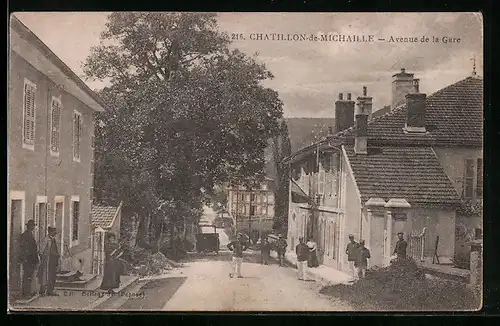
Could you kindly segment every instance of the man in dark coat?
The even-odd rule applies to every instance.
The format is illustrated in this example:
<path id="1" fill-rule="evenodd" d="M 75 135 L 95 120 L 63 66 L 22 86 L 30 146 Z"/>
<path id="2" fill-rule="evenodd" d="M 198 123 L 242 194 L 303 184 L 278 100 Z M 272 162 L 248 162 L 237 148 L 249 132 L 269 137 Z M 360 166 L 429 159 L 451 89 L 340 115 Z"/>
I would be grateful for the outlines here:
<path id="1" fill-rule="evenodd" d="M 57 270 L 60 256 L 58 247 L 55 236 L 56 236 L 57 232 L 56 228 L 52 227 L 48 227 L 48 237 L 45 241 L 42 248 L 41 255 L 41 263 L 38 272 L 38 276 L 40 284 L 40 295 L 58 296 L 58 294 L 54 292 L 54 289 L 56 281 Z"/>
<path id="2" fill-rule="evenodd" d="M 367 260 L 371 257 L 370 252 L 365 246 L 365 241 L 360 239 L 359 246 L 357 251 L 357 255 L 356 260 L 354 265 L 355 265 L 357 275 L 357 279 L 366 277 L 365 276 L 367 267 Z"/>
<path id="3" fill-rule="evenodd" d="M 346 248 L 346 253 L 348 257 L 349 270 L 353 278 L 354 281 L 358 278 L 357 275 L 356 270 L 354 265 L 357 258 L 357 253 L 359 246 L 359 245 L 354 239 L 354 235 L 350 233 L 349 238 L 350 242 L 348 244 Z"/>
<path id="4" fill-rule="evenodd" d="M 300 236 L 299 240 L 299 244 L 295 247 L 297 257 L 298 279 L 301 280 L 307 280 L 307 264 L 309 256 L 310 249 L 304 242 L 304 238 Z"/>
<path id="5" fill-rule="evenodd" d="M 396 235 L 398 235 L 398 240 L 395 247 L 394 254 L 397 255 L 397 260 L 402 260 L 406 259 L 407 242 L 404 239 L 404 234 L 401 232 L 400 232 Z"/>
<path id="6" fill-rule="evenodd" d="M 285 257 L 286 249 L 288 245 L 286 240 L 282 237 L 284 236 L 280 234 L 276 244 L 276 249 L 278 256 L 279 263 L 280 267 L 284 267 L 285 261 Z"/>
<path id="7" fill-rule="evenodd" d="M 261 264 L 268 265 L 269 258 L 270 254 L 271 246 L 267 239 L 267 237 L 263 237 L 261 241 Z"/>
<path id="8" fill-rule="evenodd" d="M 35 228 L 35 224 L 33 220 L 29 220 L 26 224 L 26 230 L 21 234 L 20 241 L 20 258 L 22 265 L 23 269 L 22 286 L 22 293 L 23 297 L 30 297 L 32 294 L 31 288 L 32 286 L 34 273 L 37 265 L 39 264 L 38 247 L 36 241 L 34 237 L 33 232 Z"/>

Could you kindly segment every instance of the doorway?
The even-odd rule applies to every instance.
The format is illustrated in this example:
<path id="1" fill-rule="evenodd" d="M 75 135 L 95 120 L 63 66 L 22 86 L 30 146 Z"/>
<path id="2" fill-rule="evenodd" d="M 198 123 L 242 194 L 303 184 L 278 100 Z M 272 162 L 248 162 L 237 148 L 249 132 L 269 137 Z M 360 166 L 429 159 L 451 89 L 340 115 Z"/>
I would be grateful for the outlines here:
<path id="1" fill-rule="evenodd" d="M 13 199 L 10 203 L 10 235 L 9 258 L 9 297 L 11 301 L 17 299 L 21 293 L 21 265 L 19 259 L 20 250 L 19 249 L 19 244 L 20 238 L 23 228 L 23 224 L 22 207 L 23 201 L 19 199 Z"/>

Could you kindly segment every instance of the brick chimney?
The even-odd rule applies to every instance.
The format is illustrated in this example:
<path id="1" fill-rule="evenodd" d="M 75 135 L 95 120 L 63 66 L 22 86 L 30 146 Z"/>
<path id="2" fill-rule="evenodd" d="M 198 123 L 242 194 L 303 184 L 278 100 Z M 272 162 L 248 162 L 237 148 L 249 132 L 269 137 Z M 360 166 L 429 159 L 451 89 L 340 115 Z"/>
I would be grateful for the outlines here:
<path id="1" fill-rule="evenodd" d="M 413 93 L 414 89 L 413 81 L 414 77 L 414 74 L 408 73 L 406 72 L 405 68 L 401 68 L 401 72 L 393 75 L 392 88 L 392 100 L 391 109 L 394 109 L 404 104 L 405 102 L 405 96 L 408 94 Z"/>
<path id="2" fill-rule="evenodd" d="M 357 98 L 357 108 L 355 118 L 355 139 L 354 150 L 356 154 L 367 154 L 367 139 L 368 141 L 367 127 L 369 116 L 371 113 L 371 108 L 372 98 L 367 96 L 367 88 L 363 86 L 363 96 Z"/>
<path id="3" fill-rule="evenodd" d="M 407 132 L 418 133 L 426 133 L 426 93 L 419 93 L 419 79 L 413 79 L 413 92 L 406 95 L 406 106 L 407 110 L 406 123 L 404 130 Z"/>
<path id="4" fill-rule="evenodd" d="M 347 100 L 343 100 L 343 94 L 339 92 L 339 97 L 335 104 L 335 125 L 334 132 L 337 133 L 353 126 L 354 122 L 354 101 L 351 100 L 351 93 L 347 93 Z"/>
<path id="5" fill-rule="evenodd" d="M 356 115 L 360 112 L 359 110 L 363 109 L 363 113 L 367 115 L 368 117 L 368 121 L 371 120 L 372 116 L 372 102 L 373 98 L 371 96 L 367 96 L 367 87 L 363 85 L 363 95 L 357 98 L 358 102 L 357 107 L 355 114 Z M 362 109 L 359 105 L 359 101 L 363 102 Z"/>

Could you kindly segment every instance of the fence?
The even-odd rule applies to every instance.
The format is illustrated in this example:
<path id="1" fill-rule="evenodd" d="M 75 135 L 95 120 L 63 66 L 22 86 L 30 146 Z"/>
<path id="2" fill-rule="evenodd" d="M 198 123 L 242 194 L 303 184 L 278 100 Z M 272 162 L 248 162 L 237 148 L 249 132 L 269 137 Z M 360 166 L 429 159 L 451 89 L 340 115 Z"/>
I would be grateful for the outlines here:
<path id="1" fill-rule="evenodd" d="M 421 231 L 417 230 L 413 230 L 409 235 L 408 237 L 409 249 L 409 257 L 412 258 L 417 261 L 424 261 L 425 238 L 426 232 L 426 228 L 424 227 Z"/>

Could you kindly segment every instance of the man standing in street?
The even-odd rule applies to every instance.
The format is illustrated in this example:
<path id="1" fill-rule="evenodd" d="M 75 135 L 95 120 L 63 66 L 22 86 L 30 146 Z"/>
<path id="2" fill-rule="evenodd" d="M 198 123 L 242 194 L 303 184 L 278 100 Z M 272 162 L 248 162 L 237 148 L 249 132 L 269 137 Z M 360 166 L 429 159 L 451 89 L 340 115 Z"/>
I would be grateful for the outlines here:
<path id="1" fill-rule="evenodd" d="M 231 242 L 227 245 L 228 249 L 232 251 L 233 252 L 232 263 L 233 271 L 228 275 L 232 278 L 235 273 L 238 278 L 242 278 L 241 272 L 241 268 L 243 259 L 243 251 L 247 250 L 248 246 L 244 243 L 242 241 L 242 236 L 239 232 L 237 235 L 237 239 L 236 240 Z"/>
<path id="2" fill-rule="evenodd" d="M 297 257 L 298 277 L 299 280 L 307 280 L 307 275 L 306 277 L 307 269 L 307 265 L 309 254 L 310 249 L 304 242 L 304 238 L 300 236 L 299 240 L 299 244 L 295 247 Z"/>
<path id="3" fill-rule="evenodd" d="M 397 257 L 397 260 L 405 260 L 406 258 L 407 243 L 404 239 L 404 234 L 401 232 L 400 232 L 396 235 L 398 235 L 398 240 L 395 247 L 394 253 Z"/>
<path id="4" fill-rule="evenodd" d="M 60 255 L 55 236 L 56 236 L 57 232 L 56 228 L 48 226 L 48 237 L 44 243 L 42 248 L 41 255 L 41 263 L 38 271 L 38 275 L 40 284 L 40 295 L 58 296 L 58 294 L 54 292 L 54 289 L 56 281 L 57 269 Z"/>
<path id="5" fill-rule="evenodd" d="M 20 241 L 20 248 L 21 256 L 20 256 L 23 269 L 22 286 L 22 295 L 27 298 L 31 297 L 32 293 L 31 289 L 33 284 L 33 278 L 36 267 L 39 262 L 38 249 L 36 241 L 34 237 L 33 232 L 35 228 L 35 224 L 33 220 L 29 220 L 26 224 L 26 230 L 21 234 Z"/>
<path id="6" fill-rule="evenodd" d="M 360 240 L 359 245 L 357 252 L 357 258 L 354 265 L 356 270 L 357 278 L 357 279 L 364 278 L 366 273 L 367 265 L 367 261 L 370 257 L 370 251 L 366 248 L 365 247 L 365 242 L 364 240 Z"/>
<path id="7" fill-rule="evenodd" d="M 278 257 L 280 267 L 284 267 L 285 263 L 285 257 L 286 249 L 288 245 L 286 241 L 283 237 L 284 236 L 280 234 L 276 244 L 276 246 Z"/>
<path id="8" fill-rule="evenodd" d="M 262 238 L 260 246 L 261 246 L 261 264 L 268 265 L 269 258 L 270 254 L 270 244 L 267 239 L 267 237 L 263 237 L 265 238 Z"/>
<path id="9" fill-rule="evenodd" d="M 359 245 L 354 239 L 354 235 L 350 234 L 349 237 L 350 242 L 348 244 L 346 248 L 346 253 L 348 257 L 349 270 L 353 278 L 353 281 L 358 279 L 354 264 L 357 258 L 357 253 L 359 246 Z"/>

